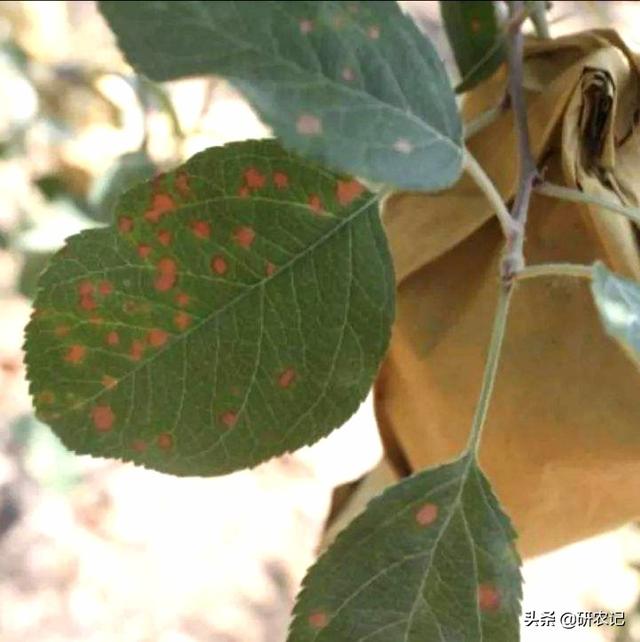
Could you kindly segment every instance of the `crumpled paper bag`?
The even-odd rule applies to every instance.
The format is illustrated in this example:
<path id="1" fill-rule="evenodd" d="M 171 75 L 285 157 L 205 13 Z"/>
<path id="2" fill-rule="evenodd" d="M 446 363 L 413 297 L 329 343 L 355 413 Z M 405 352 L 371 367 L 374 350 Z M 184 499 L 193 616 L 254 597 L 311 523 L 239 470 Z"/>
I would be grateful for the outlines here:
<path id="1" fill-rule="evenodd" d="M 518 283 L 514 296 L 498 375 L 480 450 L 480 463 L 519 533 L 517 545 L 523 557 L 532 556 L 621 525 L 640 515 L 640 371 L 603 331 L 586 281 L 568 277 L 546 277 Z M 464 176 L 452 189 L 438 194 L 395 193 L 384 202 L 383 216 L 397 274 L 397 315 L 389 351 L 375 386 L 375 410 L 387 457 L 378 468 L 336 503 L 324 545 L 381 489 L 406 474 L 456 458 L 466 445 L 480 388 L 497 297 L 499 266 L 503 241 L 490 204 L 468 177 Z M 640 74 L 638 61 L 614 31 L 595 30 L 553 40 L 528 40 L 525 52 L 525 87 L 533 153 L 548 180 L 635 207 L 640 202 Z M 525 247 L 526 263 L 557 262 L 591 263 L 598 259 L 623 276 L 640 279 L 640 263 L 635 232 L 629 220 L 596 207 L 532 195 Z M 516 194 L 518 162 L 512 114 L 507 112 L 467 144 L 507 201 Z M 504 69 L 471 93 L 463 109 L 467 121 L 493 106 L 504 93 L 506 75 Z"/>

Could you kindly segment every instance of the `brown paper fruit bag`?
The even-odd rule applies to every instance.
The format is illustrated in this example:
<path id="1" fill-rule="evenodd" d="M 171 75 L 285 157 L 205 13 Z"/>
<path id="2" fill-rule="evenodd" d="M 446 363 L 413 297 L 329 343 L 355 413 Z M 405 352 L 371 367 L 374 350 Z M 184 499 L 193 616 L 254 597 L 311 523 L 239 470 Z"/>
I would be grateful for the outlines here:
<path id="1" fill-rule="evenodd" d="M 480 451 L 480 461 L 519 534 L 518 545 L 522 556 L 532 556 L 620 525 L 640 515 L 640 371 L 602 329 L 587 281 L 566 277 L 544 277 L 519 283 L 514 295 L 501 362 Z M 497 297 L 499 268 L 503 239 L 491 207 L 469 178 L 465 177 L 451 190 L 437 194 L 397 193 L 386 199 L 383 215 L 395 263 L 397 282 L 397 315 L 390 348 L 375 387 L 375 409 L 387 458 L 366 480 L 337 495 L 326 543 L 383 487 L 403 475 L 453 459 L 464 449 L 478 397 Z M 637 126 L 640 97 L 638 62 L 614 32 L 600 30 L 547 41 L 529 41 L 525 55 L 525 80 L 530 134 L 535 157 L 548 180 L 636 208 L 640 199 L 640 133 Z M 598 258 L 621 275 L 640 280 L 640 264 L 634 228 L 624 217 L 592 207 L 533 194 L 525 244 L 526 263 L 569 262 L 589 264 Z M 508 112 L 467 143 L 507 201 L 515 194 L 518 166 L 512 114 Z M 503 70 L 470 94 L 465 106 L 466 120 L 492 107 L 504 93 L 505 75 Z"/>

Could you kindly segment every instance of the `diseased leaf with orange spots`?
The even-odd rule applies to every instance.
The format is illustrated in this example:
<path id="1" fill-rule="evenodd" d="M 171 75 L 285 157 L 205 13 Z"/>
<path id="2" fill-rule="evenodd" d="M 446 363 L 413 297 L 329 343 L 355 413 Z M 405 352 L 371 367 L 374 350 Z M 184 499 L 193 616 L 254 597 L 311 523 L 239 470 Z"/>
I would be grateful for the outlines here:
<path id="1" fill-rule="evenodd" d="M 441 0 L 439 3 L 441 16 L 451 45 L 462 80 L 456 88 L 459 93 L 467 91 L 493 74 L 505 58 L 506 38 L 499 25 L 494 2 L 490 0 Z"/>
<path id="2" fill-rule="evenodd" d="M 470 454 L 452 463 L 416 474 L 393 486 L 371 502 L 363 513 L 351 523 L 307 574 L 295 609 L 288 642 L 436 642 L 453 641 L 516 642 L 519 638 L 519 621 L 521 593 L 520 560 L 513 544 L 514 532 L 508 519 L 501 510 L 487 480 Z"/>
<path id="3" fill-rule="evenodd" d="M 325 1 L 154 2 L 137 0 L 133 2 L 100 1 L 100 6 L 131 65 L 152 79 L 163 81 L 191 75 L 215 74 L 227 77 L 245 94 L 262 117 L 286 146 L 328 165 L 374 181 L 409 189 L 442 190 L 455 182 L 462 171 L 462 125 L 446 71 L 432 44 L 394 2 Z"/>
<path id="4" fill-rule="evenodd" d="M 262 462 L 270 457 L 316 441 L 344 422 L 355 410 L 368 391 L 387 346 L 393 313 L 394 276 L 374 197 L 352 178 L 335 174 L 284 151 L 274 140 L 233 144 L 201 153 L 177 170 L 131 189 L 120 198 L 112 228 L 86 231 L 69 239 L 42 277 L 26 339 L 28 373 L 39 418 L 49 423 L 67 446 L 77 452 L 119 458 L 178 475 L 218 475 Z"/>

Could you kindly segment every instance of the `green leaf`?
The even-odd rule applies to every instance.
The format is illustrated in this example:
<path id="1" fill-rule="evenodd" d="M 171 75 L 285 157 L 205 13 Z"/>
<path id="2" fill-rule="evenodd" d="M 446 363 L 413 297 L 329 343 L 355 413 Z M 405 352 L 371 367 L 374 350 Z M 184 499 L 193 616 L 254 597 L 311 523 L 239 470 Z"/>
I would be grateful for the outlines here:
<path id="1" fill-rule="evenodd" d="M 387 345 L 393 313 L 394 276 L 375 198 L 353 179 L 338 176 L 286 152 L 273 140 L 235 143 L 198 154 L 178 170 L 125 192 L 117 208 L 117 221 L 113 227 L 86 231 L 69 239 L 41 279 L 34 312 L 26 333 L 27 369 L 39 418 L 50 424 L 68 447 L 82 453 L 122 458 L 177 475 L 220 474 L 262 462 L 268 458 L 318 440 L 350 417 L 367 393 Z"/>
<path id="2" fill-rule="evenodd" d="M 470 454 L 452 463 L 419 473 L 402 481 L 371 502 L 365 511 L 339 537 L 308 573 L 296 606 L 288 642 L 429 642 L 458 641 L 515 642 L 518 638 L 521 591 L 520 562 L 513 544 L 514 533 L 507 517 L 502 513 L 486 479 Z"/>
<path id="3" fill-rule="evenodd" d="M 284 145 L 323 163 L 371 180 L 409 189 L 442 190 L 455 182 L 462 171 L 462 127 L 455 100 L 444 66 L 430 42 L 407 16 L 403 15 L 396 2 L 296 2 L 274 1 L 184 2 L 102 1 L 101 8 L 131 65 L 154 80 L 160 81 L 198 74 L 217 74 L 227 77 L 243 92 Z"/>
<path id="4" fill-rule="evenodd" d="M 633 360 L 640 362 L 640 284 L 616 275 L 607 269 L 602 263 L 598 262 L 593 267 L 592 291 L 596 305 L 606 332 L 619 343 Z"/>
<path id="5" fill-rule="evenodd" d="M 459 93 L 469 90 L 493 74 L 505 58 L 505 45 L 493 2 L 485 0 L 444 1 L 440 0 L 440 11 L 462 80 L 455 90 Z"/>

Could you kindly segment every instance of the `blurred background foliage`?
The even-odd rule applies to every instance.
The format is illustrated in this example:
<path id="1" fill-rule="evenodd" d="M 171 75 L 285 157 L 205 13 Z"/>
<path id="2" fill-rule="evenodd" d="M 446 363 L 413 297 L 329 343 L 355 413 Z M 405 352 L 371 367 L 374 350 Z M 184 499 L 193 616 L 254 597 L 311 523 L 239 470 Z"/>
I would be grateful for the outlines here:
<path id="1" fill-rule="evenodd" d="M 5 642 L 283 642 L 292 603 L 305 570 L 313 558 L 333 486 L 361 475 L 375 463 L 381 452 L 370 404 L 366 404 L 345 427 L 317 445 L 250 470 L 215 479 L 178 479 L 111 461 L 77 457 L 63 448 L 50 430 L 32 417 L 21 352 L 22 336 L 39 275 L 65 238 L 85 228 L 109 224 L 117 197 L 128 186 L 175 165 L 208 146 L 269 135 L 242 97 L 221 78 L 191 79 L 159 85 L 137 76 L 125 63 L 93 2 L 81 1 L 0 2 L 0 641 Z M 522 641 L 640 642 L 640 620 L 631 614 L 640 611 L 640 535 L 632 526 L 525 564 L 525 610 L 627 610 L 625 629 L 523 629 Z M 552 31 L 559 34 L 590 26 L 616 24 L 630 38 L 640 38 L 640 2 L 557 2 L 552 11 Z M 450 62 L 436 2 L 403 3 Z"/>

